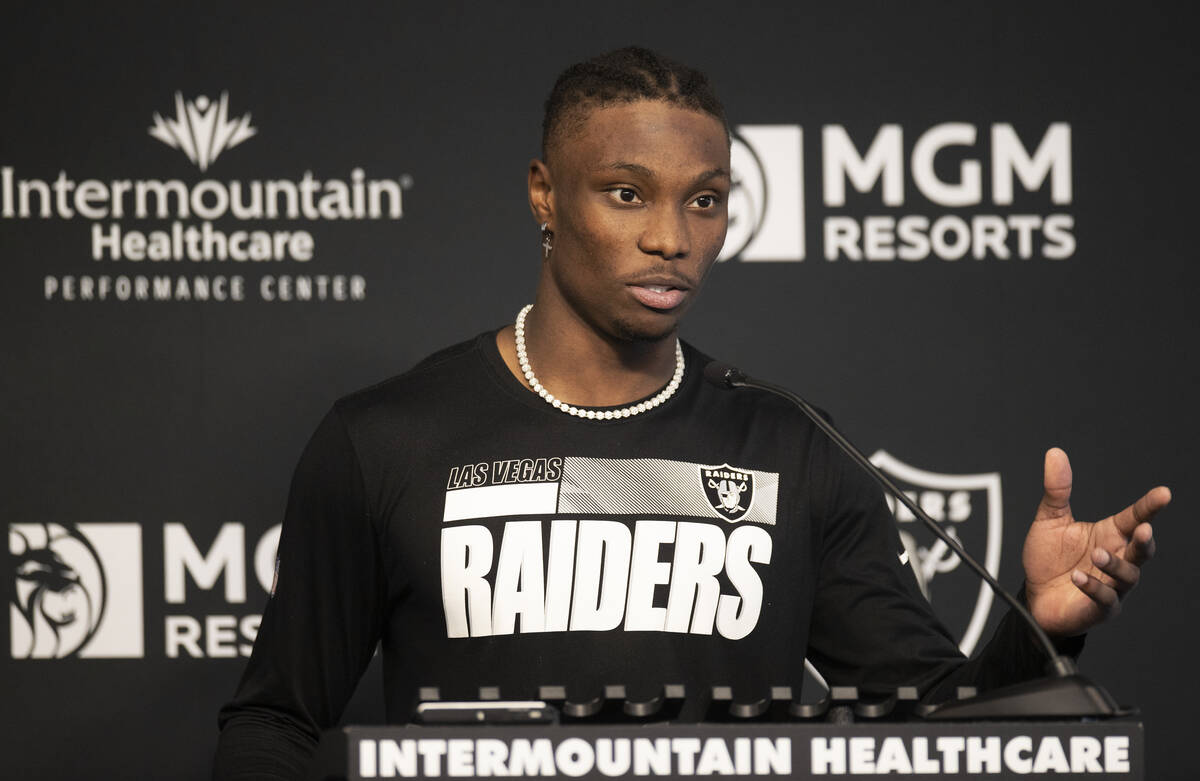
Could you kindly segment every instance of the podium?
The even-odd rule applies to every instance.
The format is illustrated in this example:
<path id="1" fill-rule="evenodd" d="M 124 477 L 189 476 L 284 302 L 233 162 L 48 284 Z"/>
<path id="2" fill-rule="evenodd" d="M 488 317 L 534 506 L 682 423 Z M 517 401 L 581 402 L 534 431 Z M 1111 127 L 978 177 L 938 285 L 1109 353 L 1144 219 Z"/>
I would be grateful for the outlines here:
<path id="1" fill-rule="evenodd" d="M 556 724 L 348 727 L 327 732 L 322 739 L 316 770 L 320 779 L 414 778 L 419 779 L 562 777 L 588 779 L 638 779 L 714 777 L 771 778 L 820 778 L 890 776 L 918 779 L 1118 778 L 1132 781 L 1144 779 L 1143 725 L 1134 719 L 1083 722 L 1049 721 L 832 723 L 747 723 Z"/>

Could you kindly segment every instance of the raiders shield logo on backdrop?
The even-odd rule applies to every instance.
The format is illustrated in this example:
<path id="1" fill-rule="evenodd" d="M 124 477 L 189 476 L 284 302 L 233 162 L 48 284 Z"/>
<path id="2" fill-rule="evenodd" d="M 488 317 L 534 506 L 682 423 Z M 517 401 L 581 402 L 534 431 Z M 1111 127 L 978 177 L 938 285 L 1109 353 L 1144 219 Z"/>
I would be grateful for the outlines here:
<path id="1" fill-rule="evenodd" d="M 701 466 L 699 470 L 700 482 L 709 503 L 719 515 L 729 521 L 737 521 L 746 515 L 752 505 L 754 494 L 754 477 L 752 473 L 737 469 L 727 464 L 713 467 Z"/>
<path id="2" fill-rule="evenodd" d="M 1002 537 L 1001 477 L 998 472 L 975 474 L 944 474 L 925 471 L 905 464 L 881 449 L 869 459 L 893 479 L 918 506 L 979 560 L 994 577 L 998 577 Z M 994 594 L 943 542 L 930 533 L 910 511 L 888 495 L 888 503 L 896 517 L 899 532 L 918 582 L 940 618 L 958 641 L 961 651 L 970 655 L 984 630 Z"/>

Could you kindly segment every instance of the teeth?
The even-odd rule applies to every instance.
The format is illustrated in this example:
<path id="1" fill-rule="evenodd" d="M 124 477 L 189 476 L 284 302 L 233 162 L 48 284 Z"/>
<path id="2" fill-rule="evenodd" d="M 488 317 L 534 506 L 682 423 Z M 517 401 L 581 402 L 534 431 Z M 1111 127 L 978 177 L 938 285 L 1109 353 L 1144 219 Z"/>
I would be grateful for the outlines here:
<path id="1" fill-rule="evenodd" d="M 647 285 L 646 288 L 652 291 L 662 293 L 667 292 L 669 288 L 664 286 L 651 285 Z"/>

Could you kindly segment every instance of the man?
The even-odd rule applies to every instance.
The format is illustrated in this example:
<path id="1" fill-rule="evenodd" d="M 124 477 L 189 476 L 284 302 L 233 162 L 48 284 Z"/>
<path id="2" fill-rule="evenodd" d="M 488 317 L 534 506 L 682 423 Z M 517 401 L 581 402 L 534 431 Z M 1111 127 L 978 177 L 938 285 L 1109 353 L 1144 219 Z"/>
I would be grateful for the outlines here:
<path id="1" fill-rule="evenodd" d="M 800 686 L 806 653 L 829 681 L 875 693 L 914 684 L 931 700 L 947 698 L 958 683 L 988 688 L 1043 674 L 1045 656 L 1011 615 L 976 659 L 964 661 L 895 554 L 901 549 L 887 508 L 875 486 L 796 410 L 772 396 L 716 389 L 700 377 L 707 358 L 674 336 L 724 243 L 730 185 L 729 136 L 722 110 L 702 74 L 641 49 L 623 49 L 566 70 L 546 103 L 542 159 L 530 162 L 529 203 L 542 232 L 542 270 L 532 309 L 525 307 L 514 324 L 435 354 L 406 374 L 339 401 L 319 427 L 296 470 L 280 545 L 278 578 L 245 676 L 233 702 L 223 710 L 217 776 L 297 776 L 321 729 L 334 725 L 378 643 L 382 644 L 387 718 L 406 722 L 421 686 L 438 686 L 446 698 L 473 698 L 481 685 L 498 686 L 505 698 L 532 698 L 538 685 L 565 684 L 572 699 L 588 698 L 606 684 L 624 684 L 633 698 L 650 698 L 666 683 L 733 686 L 736 698 L 755 699 L 773 685 Z M 1113 614 L 1155 548 L 1148 521 L 1170 498 L 1158 487 L 1120 514 L 1095 524 L 1075 523 L 1068 506 L 1072 475 L 1064 453 L 1052 449 L 1045 458 L 1045 494 L 1024 549 L 1027 601 L 1035 617 L 1071 653 L 1088 627 Z M 692 701 L 684 717 L 699 718 L 703 703 Z"/>

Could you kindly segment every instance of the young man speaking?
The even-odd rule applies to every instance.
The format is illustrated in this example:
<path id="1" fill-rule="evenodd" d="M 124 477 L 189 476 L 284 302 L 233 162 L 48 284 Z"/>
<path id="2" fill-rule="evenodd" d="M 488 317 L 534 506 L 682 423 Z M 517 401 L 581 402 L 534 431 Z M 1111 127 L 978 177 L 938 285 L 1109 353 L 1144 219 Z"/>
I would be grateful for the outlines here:
<path id="1" fill-rule="evenodd" d="M 338 401 L 314 434 L 296 470 L 280 544 L 277 580 L 246 672 L 234 700 L 222 711 L 217 777 L 299 777 L 320 731 L 335 724 L 377 645 L 381 644 L 387 718 L 407 722 L 421 686 L 438 686 L 444 698 L 474 698 L 480 685 L 497 686 L 505 699 L 533 699 L 539 685 L 564 684 L 571 699 L 587 699 L 607 684 L 623 684 L 632 699 L 650 699 L 667 683 L 682 683 L 693 693 L 728 684 L 738 699 L 758 699 L 773 685 L 801 686 L 806 654 L 831 684 L 855 685 L 869 694 L 914 684 L 931 700 L 947 698 L 961 683 L 987 688 L 1042 675 L 1046 658 L 1011 614 L 976 659 L 965 661 L 897 557 L 900 546 L 888 507 L 872 482 L 795 408 L 758 391 L 723 392 L 701 377 L 708 358 L 676 337 L 679 322 L 698 294 L 725 240 L 730 179 L 729 135 L 723 111 L 701 73 L 632 47 L 574 66 L 560 76 L 546 104 L 542 157 L 529 165 L 530 208 L 542 230 L 542 269 L 534 300 L 509 325 L 435 354 L 407 373 Z M 1028 607 L 1042 627 L 1074 651 L 1086 629 L 1114 613 L 1155 549 L 1148 521 L 1171 497 L 1158 487 L 1121 513 L 1095 524 L 1075 522 L 1068 506 L 1072 475 L 1064 452 L 1046 454 L 1045 494 L 1023 549 Z M 683 717 L 700 719 L 704 703 L 692 698 Z"/>

